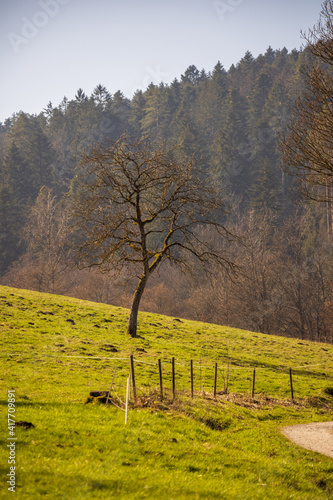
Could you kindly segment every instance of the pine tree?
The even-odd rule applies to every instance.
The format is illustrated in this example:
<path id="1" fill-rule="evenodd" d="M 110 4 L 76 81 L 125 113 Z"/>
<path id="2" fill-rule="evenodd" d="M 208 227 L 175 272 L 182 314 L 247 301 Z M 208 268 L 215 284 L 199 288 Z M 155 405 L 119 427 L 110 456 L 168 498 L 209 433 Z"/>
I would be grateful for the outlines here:
<path id="1" fill-rule="evenodd" d="M 236 89 L 232 89 L 228 94 L 225 113 L 225 119 L 222 127 L 216 136 L 213 144 L 211 148 L 211 166 L 213 169 L 215 179 L 222 184 L 226 192 L 244 196 L 248 188 L 251 170 L 252 150 L 249 140 L 246 122 L 246 103 L 239 93 Z"/>
<path id="2" fill-rule="evenodd" d="M 248 125 L 251 133 L 253 134 L 256 129 L 261 126 L 262 120 L 262 115 L 266 102 L 268 98 L 271 87 L 271 78 L 265 73 L 261 73 L 255 82 L 252 90 L 248 98 Z"/>
<path id="3" fill-rule="evenodd" d="M 211 78 L 200 85 L 200 92 L 196 101 L 196 107 L 195 112 L 196 122 L 203 136 L 206 143 L 211 144 L 215 137 L 217 132 L 222 126 L 224 118 L 224 111 L 225 101 L 228 90 L 228 81 L 227 74 L 222 65 L 218 62 L 214 68 Z"/>
<path id="4" fill-rule="evenodd" d="M 121 91 L 117 91 L 113 96 L 112 100 L 108 103 L 107 110 L 111 112 L 112 116 L 115 118 L 116 128 L 113 135 L 118 136 L 125 131 L 128 127 L 128 121 L 130 114 L 130 103 L 129 99 L 125 97 Z"/>
<path id="5" fill-rule="evenodd" d="M 88 99 L 85 93 L 82 89 L 83 88 L 79 88 L 75 96 L 76 101 L 80 104 L 81 103 L 88 100 Z"/>
<path id="6" fill-rule="evenodd" d="M 181 74 L 181 79 L 182 83 L 193 84 L 198 84 L 200 81 L 200 72 L 196 67 L 195 65 L 190 65 L 186 70 L 182 76 Z"/>
<path id="7" fill-rule="evenodd" d="M 281 189 L 277 182 L 276 175 L 272 172 L 271 167 L 270 159 L 266 157 L 263 160 L 259 168 L 255 181 L 249 190 L 249 197 L 250 199 L 249 204 L 250 208 L 259 209 L 266 207 L 275 211 L 281 208 Z"/>
<path id="8" fill-rule="evenodd" d="M 269 46 L 264 55 L 264 58 L 268 65 L 272 65 L 274 63 L 276 55 L 276 51 L 273 50 L 271 46 Z"/>
<path id="9" fill-rule="evenodd" d="M 9 192 L 13 196 L 17 204 L 24 204 L 29 200 L 33 199 L 36 195 L 33 169 L 31 163 L 24 158 L 21 148 L 19 148 L 15 139 L 13 139 L 4 162 L 3 170 L 4 176 L 3 174 L 5 185 L 9 188 Z"/>
<path id="10" fill-rule="evenodd" d="M 53 106 L 51 101 L 49 101 L 46 108 L 43 109 L 43 111 L 47 121 L 47 123 L 49 123 L 52 117 L 53 113 Z"/>
<path id="11" fill-rule="evenodd" d="M 161 93 L 157 85 L 151 83 L 149 86 L 145 95 L 145 103 L 144 116 L 141 122 L 142 130 L 146 133 L 151 135 L 154 137 L 158 135 L 160 122 L 162 120 L 162 116 Z"/>
<path id="12" fill-rule="evenodd" d="M 142 91 L 143 90 L 138 90 L 134 95 L 131 101 L 130 107 L 129 122 L 134 136 L 140 137 L 142 132 L 142 122 L 145 116 L 146 99 Z"/>
<path id="13" fill-rule="evenodd" d="M 26 214 L 22 205 L 15 196 L 14 196 L 10 186 L 1 183 L 0 186 L 0 275 L 3 275 L 8 268 L 20 255 L 22 251 L 21 236 L 21 231 L 26 219 Z"/>
<path id="14" fill-rule="evenodd" d="M 32 203 L 31 176 L 31 172 L 29 172 L 29 166 L 25 161 L 14 139 L 10 146 L 6 157 L 1 166 L 0 173 L 0 273 L 4 273 L 11 263 L 20 256 L 22 250 L 21 237 L 21 231 L 24 225 L 29 210 Z"/>
<path id="15" fill-rule="evenodd" d="M 150 85 L 145 95 L 145 103 L 144 116 L 141 121 L 142 128 L 143 132 L 147 133 L 152 137 L 163 139 L 168 139 L 171 137 L 170 130 L 170 123 L 172 119 L 172 95 L 168 87 L 162 83 L 158 86 Z"/>
<path id="16" fill-rule="evenodd" d="M 106 87 L 101 84 L 98 84 L 94 89 L 92 94 L 92 98 L 93 98 L 96 105 L 100 106 L 104 109 L 111 100 L 111 94 L 107 91 Z"/>
<path id="17" fill-rule="evenodd" d="M 32 187 L 34 193 L 34 197 L 36 197 L 40 188 L 43 186 L 51 187 L 54 179 L 53 166 L 55 159 L 55 152 L 49 140 L 38 124 L 36 124 L 35 130 L 29 142 L 27 152 L 31 165 L 31 171 L 33 172 Z"/>

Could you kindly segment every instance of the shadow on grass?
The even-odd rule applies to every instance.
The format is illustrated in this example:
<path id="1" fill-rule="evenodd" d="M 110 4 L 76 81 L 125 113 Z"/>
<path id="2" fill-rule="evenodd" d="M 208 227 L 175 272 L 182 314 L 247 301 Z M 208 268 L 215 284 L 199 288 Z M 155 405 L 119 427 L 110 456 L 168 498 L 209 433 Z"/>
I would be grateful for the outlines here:
<path id="1" fill-rule="evenodd" d="M 179 497 L 184 498 L 197 498 L 197 486 L 196 482 L 192 482 L 192 487 L 188 485 L 175 484 L 170 486 L 168 493 L 161 491 L 162 484 L 151 484 L 155 481 L 147 479 L 146 475 L 139 477 L 135 475 L 131 478 L 128 472 L 119 477 L 119 471 L 110 474 L 118 477 L 110 478 L 106 479 L 102 478 L 99 479 L 76 474 L 74 475 L 57 474 L 56 479 L 57 493 L 61 495 L 66 495 L 66 498 L 86 498 L 88 494 L 90 498 L 115 498 L 119 497 L 138 498 L 138 492 L 142 491 L 146 491 L 145 495 L 140 496 L 140 498 L 169 498 L 169 494 L 175 498 Z M 17 491 L 23 492 L 28 487 L 30 491 L 33 487 L 33 492 L 36 496 L 43 495 L 50 495 L 54 487 L 54 474 L 44 471 L 39 471 L 38 475 L 33 484 L 25 484 L 25 478 L 23 474 L 18 477 Z M 221 499 L 221 492 L 217 491 L 212 488 L 207 488 L 200 498 L 211 499 Z M 188 472 L 196 474 L 201 471 L 198 468 L 189 466 Z M 129 469 L 128 464 L 124 462 L 124 471 Z"/>
<path id="2" fill-rule="evenodd" d="M 78 407 L 84 407 L 85 405 L 84 406 L 85 401 L 79 402 L 80 403 L 68 401 L 66 402 L 54 402 L 22 401 L 17 401 L 16 400 L 15 405 L 16 408 L 21 407 L 28 407 L 32 408 L 39 409 L 42 407 L 52 407 L 56 408 L 67 407 L 70 405 Z M 5 400 L 0 400 L 0 406 L 8 406 L 8 402 Z"/>

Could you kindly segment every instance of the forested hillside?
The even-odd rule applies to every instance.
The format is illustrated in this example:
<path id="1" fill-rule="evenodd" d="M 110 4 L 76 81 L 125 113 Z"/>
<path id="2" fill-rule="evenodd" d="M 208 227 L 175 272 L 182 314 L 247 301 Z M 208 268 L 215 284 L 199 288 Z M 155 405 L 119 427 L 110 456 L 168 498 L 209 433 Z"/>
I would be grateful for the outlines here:
<path id="1" fill-rule="evenodd" d="M 302 68 L 308 56 L 307 51 L 274 50 L 269 47 L 265 54 L 254 58 L 248 51 L 236 66 L 231 66 L 227 72 L 219 61 L 210 73 L 190 65 L 179 80 L 175 79 L 170 85 L 149 85 L 145 92 L 139 91 L 130 100 L 119 91 L 112 96 L 104 85 L 98 84 L 90 97 L 80 88 L 72 100 L 65 97 L 57 107 L 51 103 L 37 116 L 20 112 L 7 119 L 0 127 L 0 273 L 4 284 L 67 294 L 127 306 L 129 297 L 127 288 L 115 289 L 111 277 L 68 269 L 69 256 L 66 247 L 66 198 L 80 155 L 96 143 L 118 138 L 125 131 L 136 138 L 146 134 L 154 139 L 180 144 L 185 153 L 197 157 L 201 175 L 206 181 L 222 187 L 223 197 L 220 202 L 229 205 L 229 215 L 225 222 L 233 233 L 241 236 L 242 243 L 222 249 L 234 260 L 238 271 L 232 280 L 217 272 L 214 286 L 199 275 L 194 283 L 192 278 L 180 275 L 176 269 L 166 267 L 154 280 L 145 294 L 143 307 L 153 311 L 237 326 L 269 333 L 276 333 L 326 341 L 332 341 L 331 299 L 332 261 L 329 251 L 330 223 L 327 213 L 319 207 L 295 208 L 291 179 L 281 170 L 277 136 L 286 128 L 295 97 L 302 87 Z"/>

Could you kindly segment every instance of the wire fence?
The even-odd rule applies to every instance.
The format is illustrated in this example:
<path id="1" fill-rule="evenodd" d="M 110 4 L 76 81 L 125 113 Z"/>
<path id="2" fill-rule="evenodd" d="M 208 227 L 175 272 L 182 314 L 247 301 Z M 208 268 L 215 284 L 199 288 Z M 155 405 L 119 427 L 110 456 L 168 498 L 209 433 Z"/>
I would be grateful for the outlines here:
<path id="1" fill-rule="evenodd" d="M 211 359 L 190 360 L 184 361 L 173 358 L 159 358 L 152 361 L 136 358 L 132 355 L 128 357 L 48 354 L 44 353 L 0 353 L 0 356 L 17 357 L 34 360 L 38 359 L 77 360 L 84 364 L 86 361 L 103 362 L 108 373 L 98 377 L 98 383 L 108 386 L 109 382 L 110 370 L 116 368 L 117 372 L 114 388 L 123 395 L 125 388 L 125 383 L 130 373 L 133 396 L 146 394 L 153 390 L 159 393 L 162 400 L 167 394 L 175 399 L 179 393 L 190 394 L 193 398 L 198 393 L 211 395 L 216 398 L 219 394 L 235 393 L 251 395 L 253 399 L 257 393 L 265 393 L 271 396 L 289 396 L 293 401 L 296 396 L 312 395 L 319 388 L 318 384 L 310 387 L 309 381 L 314 379 L 333 384 L 333 363 L 325 363 L 306 364 L 293 367 L 287 366 L 241 365 L 230 359 L 212 361 Z M 83 366 L 79 365 L 77 369 Z"/>

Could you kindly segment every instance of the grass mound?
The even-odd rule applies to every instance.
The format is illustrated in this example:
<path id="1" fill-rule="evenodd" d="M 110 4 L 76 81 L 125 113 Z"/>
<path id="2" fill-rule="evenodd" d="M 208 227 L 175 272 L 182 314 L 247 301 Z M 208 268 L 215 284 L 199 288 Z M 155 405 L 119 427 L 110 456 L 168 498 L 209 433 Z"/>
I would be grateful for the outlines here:
<path id="1" fill-rule="evenodd" d="M 333 398 L 333 346 L 267 335 L 147 313 L 139 314 L 139 338 L 131 339 L 125 335 L 128 310 L 65 297 L 0 287 L 0 343 L 2 394 L 0 402 L 5 415 L 8 409 L 8 390 L 15 390 L 15 420 L 24 424 L 15 426 L 16 448 L 16 490 L 20 499 L 51 498 L 79 498 L 224 499 L 321 499 L 333 497 L 332 459 L 300 448 L 289 442 L 278 430 L 285 425 L 332 420 Z M 137 399 L 131 396 L 128 423 L 124 424 L 126 382 L 130 372 L 129 355 L 134 356 Z M 1 450 L 1 492 L 3 498 L 10 498 L 7 481 L 9 471 L 6 429 Z M 115 372 L 114 383 L 107 407 L 105 395 L 97 399 L 89 396 L 92 390 L 108 392 Z M 175 358 L 176 392 L 173 398 L 171 358 Z M 158 363 L 160 358 L 163 376 L 163 400 L 160 393 Z M 194 370 L 194 398 L 190 391 L 190 359 Z M 294 377 L 294 401 L 290 396 L 289 367 Z M 217 395 L 214 399 L 215 362 L 218 364 Z M 255 396 L 251 397 L 253 369 L 256 373 Z"/>

